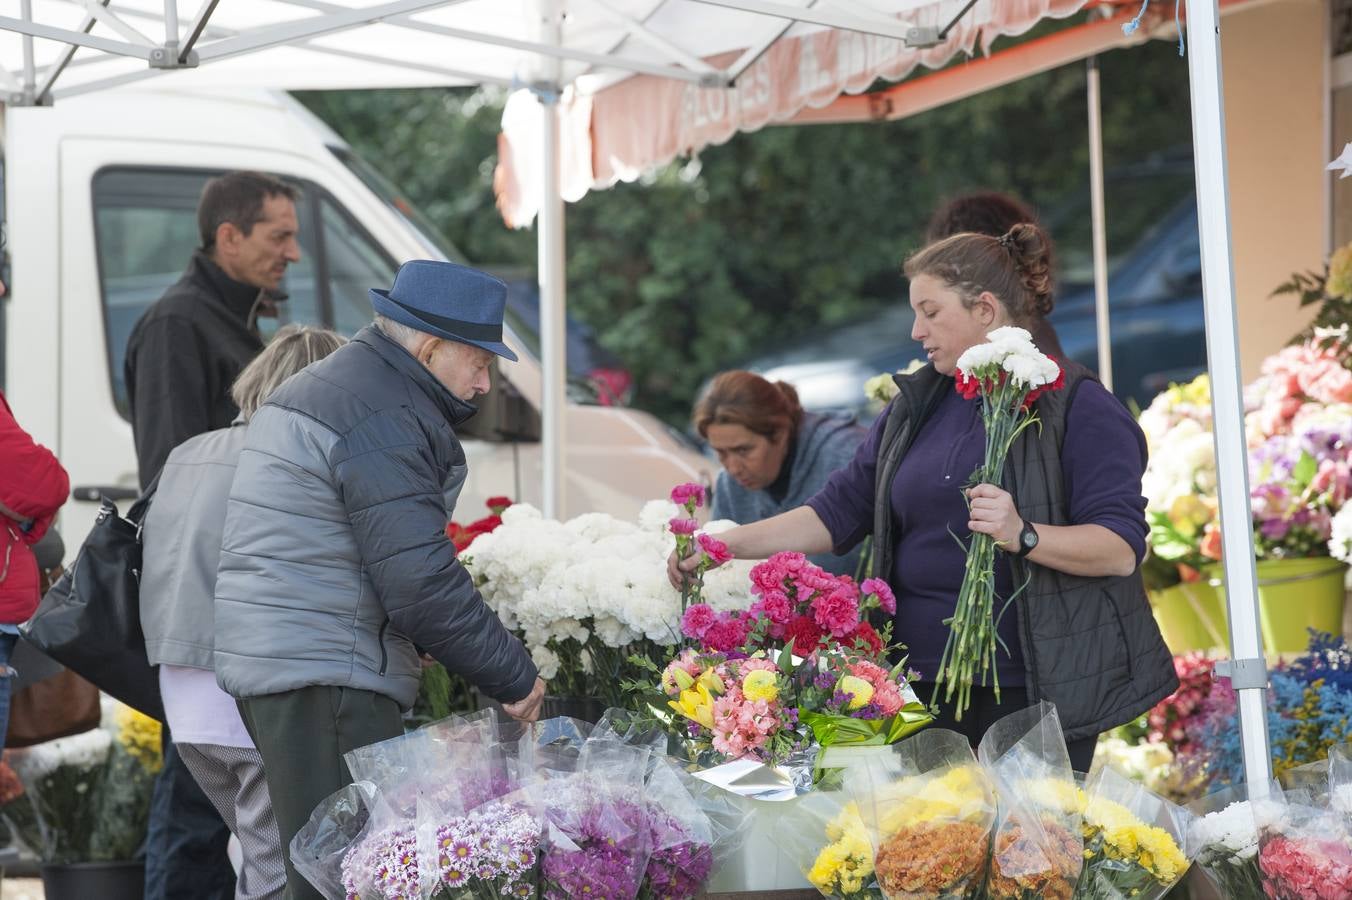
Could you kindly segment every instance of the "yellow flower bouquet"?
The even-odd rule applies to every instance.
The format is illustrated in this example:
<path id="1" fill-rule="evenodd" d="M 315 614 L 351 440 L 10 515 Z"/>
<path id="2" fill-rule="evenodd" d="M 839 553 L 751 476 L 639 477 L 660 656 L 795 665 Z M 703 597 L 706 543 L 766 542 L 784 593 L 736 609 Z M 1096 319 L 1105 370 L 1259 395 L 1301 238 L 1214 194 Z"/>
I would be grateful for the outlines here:
<path id="1" fill-rule="evenodd" d="M 1090 780 L 1083 794 L 1084 865 L 1074 896 L 1078 900 L 1157 900 L 1182 879 L 1191 863 L 1180 846 L 1191 819 L 1186 811 L 1144 789 L 1113 770 L 1105 768 Z"/>
<path id="2" fill-rule="evenodd" d="M 859 807 L 874 848 L 874 871 L 881 893 L 888 900 L 964 900 L 982 895 L 996 807 L 990 783 L 973 756 L 965 737 L 946 729 L 927 730 L 898 744 L 884 761 L 862 767 L 863 773 L 846 782 L 859 798 Z"/>
<path id="3" fill-rule="evenodd" d="M 1055 707 L 1044 702 L 1003 717 L 988 729 L 978 749 L 978 759 L 995 786 L 998 800 L 997 824 L 985 895 L 992 900 L 1071 900 L 1081 871 L 1083 843 L 1081 832 L 1083 798 L 1076 785 Z"/>
<path id="4" fill-rule="evenodd" d="M 856 803 L 846 791 L 819 789 L 799 797 L 778 820 L 778 832 L 785 851 L 796 860 L 804 876 L 822 896 L 839 900 L 879 900 L 883 897 L 874 878 L 872 843 Z"/>

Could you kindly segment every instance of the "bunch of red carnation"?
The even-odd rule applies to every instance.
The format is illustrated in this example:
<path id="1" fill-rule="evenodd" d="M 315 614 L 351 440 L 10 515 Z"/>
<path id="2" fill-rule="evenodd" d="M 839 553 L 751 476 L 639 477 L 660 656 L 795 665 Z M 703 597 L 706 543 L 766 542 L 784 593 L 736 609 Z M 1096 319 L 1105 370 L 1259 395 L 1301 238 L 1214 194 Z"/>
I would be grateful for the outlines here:
<path id="1" fill-rule="evenodd" d="M 851 576 L 831 574 L 811 563 L 801 553 L 781 552 L 751 569 L 752 593 L 757 597 L 748 612 L 764 626 L 752 632 L 761 634 L 767 645 L 780 642 L 793 645 L 795 654 L 805 657 L 825 647 L 840 646 L 859 649 L 874 658 L 885 649 L 885 641 L 868 621 L 869 613 L 877 609 L 889 617 L 895 613 L 896 603 L 892 590 L 882 579 L 871 578 L 858 585 Z"/>
<path id="2" fill-rule="evenodd" d="M 488 499 L 485 505 L 491 511 L 489 515 L 472 522 L 468 525 L 462 525 L 454 521 L 449 522 L 445 530 L 446 536 L 454 543 L 457 553 L 465 551 L 480 535 L 492 532 L 502 524 L 501 514 L 514 503 L 510 498 L 503 496 L 495 496 Z"/>

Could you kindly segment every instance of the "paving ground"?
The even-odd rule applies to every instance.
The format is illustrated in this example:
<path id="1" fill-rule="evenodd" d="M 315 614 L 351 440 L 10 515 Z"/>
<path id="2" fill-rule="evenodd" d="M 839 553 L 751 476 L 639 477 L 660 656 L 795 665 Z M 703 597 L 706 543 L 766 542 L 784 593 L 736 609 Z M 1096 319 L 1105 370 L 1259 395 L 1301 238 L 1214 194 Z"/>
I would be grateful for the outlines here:
<path id="1" fill-rule="evenodd" d="M 34 878 L 5 878 L 0 884 L 0 900 L 44 900 L 44 893 L 41 880 Z"/>

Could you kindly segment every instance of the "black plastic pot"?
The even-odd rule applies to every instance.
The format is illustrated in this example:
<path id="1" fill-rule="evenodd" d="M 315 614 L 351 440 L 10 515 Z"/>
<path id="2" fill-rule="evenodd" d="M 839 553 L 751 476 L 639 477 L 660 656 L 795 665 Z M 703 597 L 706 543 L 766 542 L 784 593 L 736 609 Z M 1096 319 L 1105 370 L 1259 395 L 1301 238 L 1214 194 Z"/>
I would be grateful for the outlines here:
<path id="1" fill-rule="evenodd" d="M 42 865 L 41 871 L 45 900 L 89 900 L 94 897 L 103 900 L 144 900 L 145 869 L 144 861 L 116 861 Z"/>

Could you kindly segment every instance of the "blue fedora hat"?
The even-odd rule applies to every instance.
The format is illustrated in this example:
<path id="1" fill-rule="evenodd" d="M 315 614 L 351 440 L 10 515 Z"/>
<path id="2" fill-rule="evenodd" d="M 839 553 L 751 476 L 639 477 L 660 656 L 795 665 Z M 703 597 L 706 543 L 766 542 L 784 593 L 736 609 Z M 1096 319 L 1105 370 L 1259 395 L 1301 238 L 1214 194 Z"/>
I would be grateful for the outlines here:
<path id="1" fill-rule="evenodd" d="M 500 279 L 475 269 L 449 262 L 426 260 L 412 260 L 401 265 L 390 290 L 370 289 L 370 299 L 376 313 L 422 332 L 482 348 L 512 361 L 519 359 L 502 341 L 506 286 Z"/>

